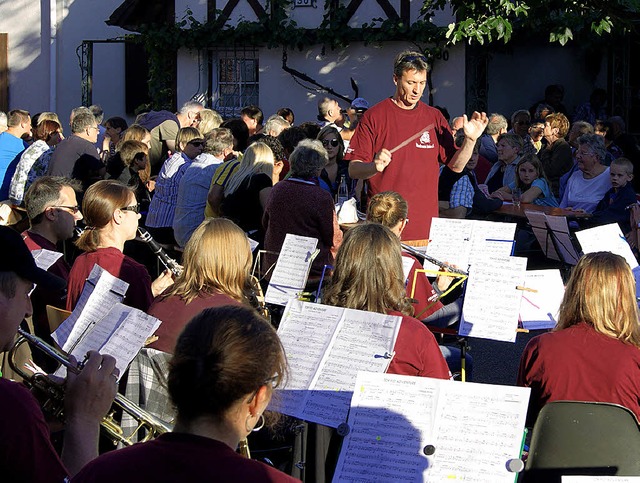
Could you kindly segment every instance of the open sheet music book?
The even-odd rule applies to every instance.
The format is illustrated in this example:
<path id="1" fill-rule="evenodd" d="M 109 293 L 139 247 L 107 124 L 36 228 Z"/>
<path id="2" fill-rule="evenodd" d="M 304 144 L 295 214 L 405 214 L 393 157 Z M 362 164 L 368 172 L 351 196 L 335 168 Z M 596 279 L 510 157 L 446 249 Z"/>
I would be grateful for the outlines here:
<path id="1" fill-rule="evenodd" d="M 522 298 L 520 308 L 520 318 L 525 329 L 531 330 L 550 329 L 556 326 L 560 306 L 565 290 L 562 278 L 559 270 L 555 269 L 547 270 L 532 270 L 526 272 L 524 287 L 529 290 L 522 291 Z"/>
<path id="2" fill-rule="evenodd" d="M 638 263 L 626 239 L 617 223 L 613 223 L 583 230 L 576 232 L 576 236 L 584 253 L 591 253 L 601 251 L 607 251 L 622 256 L 627 262 L 631 269 L 638 267 Z"/>
<path id="3" fill-rule="evenodd" d="M 277 392 L 271 403 L 271 409 L 295 417 L 335 428 L 346 421 L 357 371 L 384 372 L 389 365 L 401 322 L 401 317 L 311 303 L 297 300 L 290 300 L 285 310 L 278 332 L 286 353 L 290 369 L 290 375 L 285 387 Z"/>
<path id="4" fill-rule="evenodd" d="M 470 267 L 459 330 L 459 335 L 511 342 L 515 342 L 522 292 L 518 287 L 522 287 L 524 283 L 527 259 L 520 257 L 504 257 L 491 255 L 482 259 L 478 258 Z"/>
<path id="5" fill-rule="evenodd" d="M 520 458 L 520 454 L 530 391 L 529 388 L 458 382 L 428 378 L 360 372 L 357 377 L 348 421 L 349 433 L 344 439 L 333 482 L 388 481 L 424 482 L 465 481 L 496 483 L 514 481 L 514 475 L 506 470 L 508 460 Z"/>
<path id="6" fill-rule="evenodd" d="M 475 220 L 438 218 L 433 218 L 430 232 L 430 240 L 426 250 L 426 254 L 440 261 L 454 265 L 465 271 L 478 256 L 490 254 L 509 256 L 512 252 L 516 228 L 518 224 Z M 423 268 L 433 270 L 439 268 L 426 261 Z"/>
<path id="7" fill-rule="evenodd" d="M 575 265 L 580 257 L 573 244 L 569 228 L 566 217 L 562 216 L 551 216 L 541 212 L 525 210 L 525 213 L 543 253 L 550 259 L 561 261 L 571 265 Z"/>
<path id="8" fill-rule="evenodd" d="M 304 290 L 312 263 L 318 251 L 316 250 L 318 239 L 309 237 L 287 234 L 274 269 L 272 276 L 265 294 L 265 302 L 280 305 L 286 305 L 289 300 Z"/>
<path id="9" fill-rule="evenodd" d="M 116 358 L 116 365 L 122 374 L 144 344 L 145 340 L 156 331 L 161 322 L 157 319 L 139 310 L 121 303 L 129 284 L 115 277 L 96 264 L 90 274 L 74 311 L 58 328 L 52 335 L 54 339 L 63 350 L 75 356 L 78 361 L 82 361 L 89 350 L 96 350 L 103 354 L 107 354 Z M 64 376 L 66 369 L 61 367 L 56 374 Z"/>

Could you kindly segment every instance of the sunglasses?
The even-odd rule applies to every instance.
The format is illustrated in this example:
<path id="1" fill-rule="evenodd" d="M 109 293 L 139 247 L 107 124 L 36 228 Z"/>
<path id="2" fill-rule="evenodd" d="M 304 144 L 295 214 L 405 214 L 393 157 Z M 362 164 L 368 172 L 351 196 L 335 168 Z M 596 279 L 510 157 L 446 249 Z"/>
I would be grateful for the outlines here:
<path id="1" fill-rule="evenodd" d="M 121 211 L 131 211 L 137 214 L 141 213 L 140 212 L 140 205 L 139 203 L 137 204 L 120 208 Z"/>
<path id="2" fill-rule="evenodd" d="M 412 63 L 418 60 L 423 62 L 428 63 L 428 61 L 426 57 L 421 55 L 406 55 L 408 56 L 403 57 L 401 62 L 408 62 Z"/>
<path id="3" fill-rule="evenodd" d="M 340 141 L 338 139 L 326 140 L 327 139 L 323 140 L 322 139 L 322 143 L 324 147 L 330 146 L 335 147 L 337 147 L 338 146 Z"/>
<path id="4" fill-rule="evenodd" d="M 51 206 L 51 208 L 67 209 L 68 210 L 73 214 L 75 214 L 79 212 L 80 208 L 78 205 L 72 206 L 59 205 L 57 206 Z"/>
<path id="5" fill-rule="evenodd" d="M 203 141 L 191 141 L 187 143 L 195 147 L 200 147 L 204 146 L 205 142 Z"/>

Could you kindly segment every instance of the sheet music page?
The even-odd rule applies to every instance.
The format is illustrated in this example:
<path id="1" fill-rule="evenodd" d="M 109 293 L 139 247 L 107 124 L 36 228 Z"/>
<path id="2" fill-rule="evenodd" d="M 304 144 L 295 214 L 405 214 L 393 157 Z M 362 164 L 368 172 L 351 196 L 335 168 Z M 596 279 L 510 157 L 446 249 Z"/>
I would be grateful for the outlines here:
<path id="1" fill-rule="evenodd" d="M 101 267 L 96 264 L 90 273 L 81 295 L 72 314 L 60 325 L 52 335 L 53 338 L 67 353 L 87 329 L 89 325 L 98 321 L 108 312 L 111 307 L 123 300 L 129 284 L 115 277 Z"/>
<path id="2" fill-rule="evenodd" d="M 48 270 L 57 260 L 63 256 L 62 252 L 58 252 L 45 249 L 41 249 L 32 251 L 30 251 L 35 261 L 37 267 L 43 270 Z"/>
<path id="3" fill-rule="evenodd" d="M 523 291 L 520 309 L 520 318 L 524 328 L 529 330 L 552 329 L 557 323 L 557 319 L 560 306 L 564 292 L 564 284 L 559 270 L 554 269 L 552 270 L 536 270 L 526 271 L 524 286 L 535 291 Z"/>
<path id="4" fill-rule="evenodd" d="M 316 238 L 287 234 L 284 242 L 265 295 L 265 302 L 280 305 L 286 305 L 290 298 L 295 298 L 297 294 L 303 290 L 306 284 L 310 267 L 313 260 L 318 241 Z"/>
<path id="5" fill-rule="evenodd" d="M 345 309 L 326 305 L 306 303 L 292 298 L 287 305 L 277 332 L 284 347 L 290 369 L 289 377 L 283 390 L 277 390 L 277 397 L 273 398 L 270 405 L 275 410 L 284 414 L 301 418 L 301 414 L 313 379 L 332 340 Z"/>
<path id="6" fill-rule="evenodd" d="M 116 360 L 116 365 L 122 374 L 143 346 L 147 338 L 153 334 L 161 324 L 160 320 L 137 309 L 121 304 L 119 304 L 111 310 L 105 319 L 111 318 L 113 313 L 120 320 L 119 312 L 121 309 L 125 316 L 116 326 L 114 330 L 106 342 L 101 345 L 100 349 L 100 353 L 113 356 Z"/>
<path id="7" fill-rule="evenodd" d="M 469 255 L 469 264 L 471 265 L 480 257 L 484 257 L 488 255 L 493 255 L 507 257 L 512 254 L 516 227 L 517 223 L 511 223 L 497 222 L 474 220 L 471 238 L 471 249 Z"/>
<path id="8" fill-rule="evenodd" d="M 359 372 L 349 415 L 349 434 L 345 437 L 333 481 L 337 482 L 374 481 L 468 481 L 492 483 L 513 482 L 514 474 L 507 471 L 506 464 L 509 460 L 520 456 L 530 388 L 458 382 L 427 378 Z M 432 446 L 432 455 L 424 455 L 428 446 Z"/>
<path id="9" fill-rule="evenodd" d="M 460 335 L 512 342 L 515 342 L 522 292 L 515 287 L 521 286 L 524 282 L 527 259 L 520 257 L 504 257 L 490 256 L 482 260 L 478 258 L 470 268 L 459 331 Z"/>
<path id="10" fill-rule="evenodd" d="M 576 232 L 576 236 L 582 248 L 583 253 L 591 253 L 601 251 L 605 251 L 620 255 L 624 258 L 632 269 L 638 267 L 638 263 L 618 224 L 613 223 L 607 225 L 599 226 Z"/>
<path id="11" fill-rule="evenodd" d="M 512 483 L 515 475 L 507 470 L 506 464 L 510 459 L 519 458 L 523 437 L 530 392 L 530 388 L 472 383 L 457 383 L 453 381 L 442 381 L 437 406 L 434 430 L 436 437 L 434 444 L 433 466 L 429 475 L 429 481 L 473 481 L 479 483 Z"/>
<path id="12" fill-rule="evenodd" d="M 439 380 L 428 378 L 360 372 L 357 376 L 348 421 L 350 432 L 344 439 L 334 476 L 333 482 L 394 481 L 428 481 L 427 476 L 429 461 L 423 450 L 426 445 L 434 444 L 434 419 L 439 391 Z"/>
<path id="13" fill-rule="evenodd" d="M 551 231 L 552 229 L 557 246 L 557 250 L 558 254 L 564 262 L 573 265 L 577 263 L 580 257 L 575 248 L 570 235 L 570 232 L 566 217 L 562 216 L 551 216 L 545 214 L 546 223 Z"/>
<path id="14" fill-rule="evenodd" d="M 412 257 L 407 256 L 403 255 L 402 258 L 403 271 L 405 282 L 406 284 L 407 280 L 410 284 L 413 281 L 408 281 L 408 279 L 411 269 L 412 268 L 415 261 Z"/>
<path id="15" fill-rule="evenodd" d="M 640 476 L 577 476 L 573 475 L 569 476 L 565 475 L 561 475 L 561 483 L 640 483 Z"/>
<path id="16" fill-rule="evenodd" d="M 312 390 L 307 400 L 303 412 L 303 419 L 336 428 L 339 424 L 346 422 L 354 385 L 358 371 L 365 371 L 382 373 L 386 371 L 391 360 L 391 355 L 399 331 L 402 318 L 398 316 L 391 316 L 346 308 L 331 346 L 311 386 Z"/>
<path id="17" fill-rule="evenodd" d="M 560 261 L 560 258 L 556 250 L 551 237 L 551 233 L 547 230 L 546 222 L 547 218 L 543 212 L 525 210 L 525 214 L 530 224 L 534 234 L 544 254 L 546 254 L 547 258 Z"/>
<path id="18" fill-rule="evenodd" d="M 430 230 L 430 240 L 425 251 L 427 255 L 440 261 L 455 265 L 466 271 L 469 263 L 469 255 L 471 248 L 471 239 L 473 228 L 473 220 L 438 218 L 433 218 Z M 430 270 L 438 270 L 439 267 L 429 262 L 425 261 L 424 268 Z"/>
<path id="19" fill-rule="evenodd" d="M 278 391 L 278 396 L 272 405 L 278 411 L 304 420 L 335 427 L 346 421 L 354 383 L 358 370 L 385 372 L 391 360 L 389 356 L 395 344 L 401 321 L 400 317 L 291 300 L 287 306 L 278 333 L 285 349 L 291 370 L 291 375 L 284 390 Z"/>

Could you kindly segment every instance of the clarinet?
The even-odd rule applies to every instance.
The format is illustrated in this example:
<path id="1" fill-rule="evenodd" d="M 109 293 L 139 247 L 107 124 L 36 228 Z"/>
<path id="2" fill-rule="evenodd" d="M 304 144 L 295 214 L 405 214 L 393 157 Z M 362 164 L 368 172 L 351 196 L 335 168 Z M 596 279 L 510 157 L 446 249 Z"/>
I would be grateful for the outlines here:
<path id="1" fill-rule="evenodd" d="M 181 275 L 183 268 L 177 261 L 168 256 L 164 249 L 154 240 L 147 230 L 141 227 L 138 227 L 138 232 L 141 239 L 148 244 L 151 250 L 159 259 L 167 269 L 168 269 L 177 277 Z"/>
<path id="2" fill-rule="evenodd" d="M 468 273 L 462 270 L 444 262 L 438 260 L 430 256 L 423 253 L 408 245 L 401 243 L 402 248 L 406 251 L 417 257 L 423 258 L 424 260 L 428 261 L 433 264 L 438 266 L 442 269 L 449 272 L 464 275 L 468 275 Z"/>

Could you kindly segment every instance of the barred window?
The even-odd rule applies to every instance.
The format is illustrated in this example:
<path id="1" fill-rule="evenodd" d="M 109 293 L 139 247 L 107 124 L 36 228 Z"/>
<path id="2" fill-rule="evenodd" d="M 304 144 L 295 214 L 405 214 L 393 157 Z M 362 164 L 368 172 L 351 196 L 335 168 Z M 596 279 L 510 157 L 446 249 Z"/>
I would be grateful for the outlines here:
<path id="1" fill-rule="evenodd" d="M 239 48 L 235 50 L 217 50 L 212 52 L 211 73 L 210 78 L 218 81 L 213 98 L 213 108 L 226 119 L 239 116 L 242 108 L 248 105 L 259 105 L 259 64 L 256 50 L 250 47 L 245 49 Z"/>

